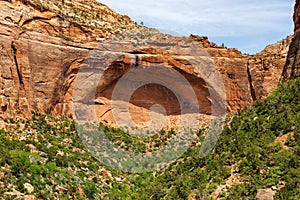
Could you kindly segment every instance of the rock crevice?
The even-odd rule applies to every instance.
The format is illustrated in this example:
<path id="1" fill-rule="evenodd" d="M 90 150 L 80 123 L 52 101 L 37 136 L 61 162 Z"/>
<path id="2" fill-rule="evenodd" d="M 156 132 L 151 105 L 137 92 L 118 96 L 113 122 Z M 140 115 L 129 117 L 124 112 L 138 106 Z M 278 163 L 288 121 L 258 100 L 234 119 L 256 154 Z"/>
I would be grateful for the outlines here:
<path id="1" fill-rule="evenodd" d="M 247 63 L 247 71 L 248 79 L 250 90 L 251 96 L 253 101 L 256 101 L 257 99 L 254 87 L 253 85 L 252 76 L 250 72 L 249 63 Z"/>
<path id="2" fill-rule="evenodd" d="M 12 49 L 14 62 L 17 73 L 17 75 L 21 90 L 22 89 L 24 89 L 24 82 L 22 77 L 22 73 L 21 73 L 17 58 L 17 51 L 14 41 L 12 41 L 11 46 Z"/>

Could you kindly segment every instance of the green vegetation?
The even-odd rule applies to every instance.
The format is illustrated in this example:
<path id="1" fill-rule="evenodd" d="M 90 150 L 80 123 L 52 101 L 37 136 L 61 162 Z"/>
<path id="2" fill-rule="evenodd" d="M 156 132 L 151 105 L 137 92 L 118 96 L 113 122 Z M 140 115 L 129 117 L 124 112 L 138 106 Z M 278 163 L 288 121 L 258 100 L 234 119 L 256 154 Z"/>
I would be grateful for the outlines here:
<path id="1" fill-rule="evenodd" d="M 8 192 L 17 191 L 25 194 L 29 194 L 23 184 L 28 183 L 34 187 L 33 195 L 41 199 L 54 199 L 52 198 L 66 199 L 73 198 L 78 199 L 93 198 L 98 199 L 109 189 L 109 185 L 115 181 L 108 176 L 104 176 L 99 170 L 104 169 L 100 163 L 92 157 L 85 149 L 75 131 L 74 127 L 74 123 L 65 117 L 58 119 L 49 116 L 33 113 L 32 117 L 26 121 L 20 120 L 5 120 L 8 124 L 6 130 L 0 129 L 0 186 L 0 196 L 6 199 L 15 197 L 11 195 L 4 195 Z"/>
<path id="2" fill-rule="evenodd" d="M 121 130 L 117 128 L 111 128 L 100 124 L 100 128 L 104 131 L 109 140 L 123 149 L 124 149 L 131 152 L 135 152 L 144 153 L 153 151 L 157 150 L 161 147 L 168 144 L 170 139 L 176 134 L 173 130 L 168 131 L 162 130 L 156 134 L 152 136 L 146 138 L 136 137 L 131 135 L 127 132 Z"/>
<path id="3" fill-rule="evenodd" d="M 107 169 L 87 152 L 76 133 L 74 122 L 65 117 L 58 119 L 50 116 L 33 113 L 32 117 L 26 121 L 6 119 L 6 128 L 0 130 L 0 195 L 8 199 L 15 197 L 7 193 L 15 190 L 25 194 L 29 194 L 24 185 L 28 183 L 33 186 L 35 190 L 30 194 L 43 199 L 103 199 L 187 199 L 189 195 L 194 194 L 203 199 L 211 199 L 213 193 L 223 199 L 254 199 L 258 189 L 272 188 L 276 191 L 275 199 L 299 199 L 300 191 L 300 78 L 282 85 L 265 100 L 257 102 L 254 106 L 238 113 L 232 117 L 230 124 L 223 131 L 214 150 L 206 158 L 199 158 L 200 144 L 204 140 L 203 131 L 199 131 L 195 144 L 189 148 L 181 158 L 171 164 L 165 169 L 151 173 L 133 174 Z M 110 128 L 100 125 L 110 140 L 121 147 L 129 151 L 142 152 L 153 151 L 164 145 L 176 133 L 162 131 L 156 135 L 146 139 L 135 137 L 118 129 Z"/>
<path id="4" fill-rule="evenodd" d="M 56 35 L 56 37 L 61 38 L 67 41 L 71 41 L 73 42 L 75 41 L 71 38 L 67 36 L 63 35 Z"/>
<path id="5" fill-rule="evenodd" d="M 142 187 L 137 188 L 141 196 L 145 199 L 152 197 L 152 199 L 186 199 L 189 194 L 197 193 L 200 196 L 209 196 L 219 186 L 224 184 L 230 175 L 237 177 L 239 184 L 233 184 L 225 189 L 223 193 L 219 195 L 227 199 L 254 199 L 258 189 L 275 187 L 277 188 L 276 199 L 298 199 L 300 195 L 300 104 L 300 80 L 298 79 L 283 85 L 268 98 L 264 101 L 258 102 L 251 108 L 247 109 L 233 117 L 231 124 L 225 128 L 221 135 L 214 151 L 203 160 L 198 157 L 199 147 L 193 147 L 178 161 L 170 165 L 168 169 L 158 173 L 155 177 L 147 175 L 141 179 Z M 285 143 L 286 149 L 281 144 L 274 142 L 276 138 L 287 134 L 287 139 Z M 279 190 L 281 182 L 285 185 Z M 152 184 L 145 184 L 150 181 Z"/>

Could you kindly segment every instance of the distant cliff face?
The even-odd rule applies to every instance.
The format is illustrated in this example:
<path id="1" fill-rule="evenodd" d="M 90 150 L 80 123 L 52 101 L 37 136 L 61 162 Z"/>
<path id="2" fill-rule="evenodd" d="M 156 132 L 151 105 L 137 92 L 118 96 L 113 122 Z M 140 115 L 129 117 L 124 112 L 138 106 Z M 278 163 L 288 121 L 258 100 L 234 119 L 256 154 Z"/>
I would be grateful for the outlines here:
<path id="1" fill-rule="evenodd" d="M 287 80 L 295 78 L 300 77 L 300 1 L 296 0 L 296 2 L 294 10 L 294 16 L 293 16 L 295 28 L 294 29 L 294 36 L 289 50 L 288 55 L 287 61 L 283 71 L 282 77 L 282 81 L 287 81 Z"/>
<path id="2" fill-rule="evenodd" d="M 0 108 L 1 117 L 8 117 L 15 116 L 19 111 L 25 116 L 29 116 L 31 109 L 55 115 L 72 114 L 74 80 L 77 78 L 78 72 L 91 51 L 109 38 L 125 30 L 140 28 L 126 16 L 121 16 L 105 6 L 95 1 L 37 1 L 33 0 L 23 1 L 0 1 Z M 259 54 L 253 55 L 243 55 L 236 49 L 226 49 L 208 41 L 207 37 L 190 36 L 191 39 L 204 48 L 222 76 L 225 87 L 227 99 L 227 111 L 233 112 L 251 105 L 255 100 L 264 98 L 274 90 L 279 82 L 286 59 L 291 37 L 269 46 Z M 189 63 L 183 58 L 177 59 L 175 51 L 169 55 L 154 49 L 137 49 L 131 52 L 124 49 L 123 56 L 118 60 L 107 65 L 105 69 L 108 82 L 105 86 L 97 90 L 96 108 L 99 121 L 109 124 L 114 124 L 111 105 L 111 95 L 116 82 L 131 68 L 137 65 L 150 65 L 155 64 L 174 68 L 187 78 L 194 89 L 203 114 L 210 114 L 211 101 L 208 95 L 207 86 L 203 85 L 203 79 L 195 74 Z M 154 101 L 166 106 L 166 114 L 171 116 L 177 114 L 179 109 L 175 96 L 157 84 L 150 87 L 140 88 L 135 94 L 130 104 L 132 108 L 132 117 L 143 122 L 148 120 L 147 112 Z M 180 43 L 183 38 L 160 35 L 172 43 Z"/>
<path id="3" fill-rule="evenodd" d="M 267 46 L 264 50 L 257 54 L 253 55 L 248 55 L 242 54 L 236 49 L 227 49 L 216 45 L 208 41 L 207 38 L 193 36 L 196 40 L 198 39 L 205 49 L 212 57 L 216 65 L 223 77 L 226 89 L 227 101 L 229 111 L 235 112 L 238 110 L 250 105 L 255 101 L 259 99 L 265 98 L 276 88 L 281 76 L 286 59 L 289 47 L 292 37 L 290 36 L 274 44 Z"/>

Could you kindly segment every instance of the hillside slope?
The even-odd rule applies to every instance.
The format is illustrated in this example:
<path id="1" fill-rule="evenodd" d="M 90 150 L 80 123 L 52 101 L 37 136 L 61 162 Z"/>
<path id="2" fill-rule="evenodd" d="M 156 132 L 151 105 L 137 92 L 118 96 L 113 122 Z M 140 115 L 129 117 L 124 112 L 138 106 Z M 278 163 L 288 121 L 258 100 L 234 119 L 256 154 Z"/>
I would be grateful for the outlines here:
<path id="1" fill-rule="evenodd" d="M 214 150 L 209 156 L 204 159 L 200 159 L 198 154 L 199 147 L 193 147 L 180 159 L 162 172 L 155 173 L 155 176 L 149 174 L 142 178 L 138 177 L 136 185 L 141 186 L 134 188 L 138 191 L 137 196 L 142 195 L 143 199 L 185 199 L 192 194 L 199 197 L 213 197 L 219 199 L 254 199 L 259 189 L 272 189 L 275 199 L 298 199 L 300 195 L 300 97 L 300 79 L 297 79 L 281 86 L 269 97 L 264 101 L 257 102 L 254 106 L 239 113 L 232 118 L 230 124 L 224 129 Z M 150 185 L 146 184 L 151 181 Z"/>
<path id="2" fill-rule="evenodd" d="M 6 129 L 0 130 L 0 167 L 0 196 L 10 199 L 14 197 L 36 199 L 70 198 L 74 199 L 97 199 L 106 197 L 110 199 L 184 199 L 191 198 L 244 199 L 253 199 L 259 189 L 268 189 L 276 199 L 298 199 L 300 192 L 300 78 L 282 85 L 265 100 L 257 102 L 253 107 L 245 110 L 233 116 L 230 123 L 223 131 L 213 152 L 204 158 L 199 159 L 199 151 L 205 130 L 199 130 L 198 138 L 183 156 L 163 170 L 152 173 L 130 174 L 107 169 L 90 155 L 82 144 L 75 130 L 74 123 L 66 118 L 59 119 L 35 113 L 27 121 L 21 120 L 6 119 Z M 160 133 L 152 139 L 142 140 L 116 129 L 100 126 L 111 140 L 126 150 L 138 152 L 153 151 L 158 147 L 163 146 L 170 135 Z"/>
<path id="3" fill-rule="evenodd" d="M 199 158 L 201 139 L 196 146 L 191 147 L 183 156 L 164 170 L 150 174 L 135 175 L 124 180 L 126 184 L 120 185 L 120 188 L 112 190 L 109 196 L 116 200 L 119 196 L 125 199 L 130 199 L 129 196 L 134 198 L 145 199 L 191 199 L 254 199 L 260 189 L 269 192 L 269 198 L 274 195 L 274 199 L 298 199 L 300 195 L 300 95 L 300 78 L 289 82 L 281 86 L 269 97 L 266 100 L 257 102 L 253 107 L 245 110 L 235 115 L 230 119 L 230 123 L 223 131 L 213 152 L 203 159 Z"/>

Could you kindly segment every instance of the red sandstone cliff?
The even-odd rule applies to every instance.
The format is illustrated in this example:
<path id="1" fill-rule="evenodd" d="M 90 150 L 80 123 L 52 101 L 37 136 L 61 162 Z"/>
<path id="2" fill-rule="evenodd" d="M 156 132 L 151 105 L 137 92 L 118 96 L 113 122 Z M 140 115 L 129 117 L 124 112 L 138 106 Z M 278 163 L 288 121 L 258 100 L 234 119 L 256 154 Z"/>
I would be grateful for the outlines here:
<path id="1" fill-rule="evenodd" d="M 119 15 L 103 5 L 92 0 L 79 3 L 82 1 L 61 1 L 15 0 L 13 1 L 0 1 L 0 95 L 1 117 L 15 116 L 17 110 L 26 116 L 33 110 L 59 115 L 72 113 L 72 107 L 73 99 L 72 94 L 75 80 L 78 72 L 84 61 L 92 50 L 105 40 L 122 31 L 139 27 L 127 17 Z M 265 50 L 258 54 L 249 56 L 242 54 L 236 49 L 227 49 L 216 45 L 208 41 L 207 37 L 190 36 L 198 45 L 203 47 L 215 64 L 223 79 L 227 98 L 227 110 L 234 112 L 252 104 L 257 99 L 264 98 L 274 90 L 279 82 L 286 59 L 289 45 L 291 41 L 290 37 L 273 45 L 268 46 Z M 121 58 L 115 62 L 109 63 L 105 68 L 108 82 L 97 90 L 96 108 L 99 120 L 108 124 L 114 123 L 111 111 L 111 94 L 115 84 L 121 76 L 133 66 L 133 59 L 136 65 L 147 64 L 163 65 L 177 70 L 184 75 L 193 87 L 197 95 L 197 99 L 203 114 L 209 114 L 211 102 L 208 95 L 207 86 L 203 83 L 203 79 L 193 73 L 193 69 L 184 57 L 176 58 L 176 52 L 172 52 L 168 55 L 164 52 L 154 49 L 138 49 L 133 52 L 125 49 Z M 151 102 L 155 102 L 164 106 L 168 115 L 177 115 L 179 107 L 175 97 L 162 87 L 155 85 L 149 87 L 141 88 L 136 92 L 131 104 L 132 117 L 143 122 L 148 120 L 147 110 L 152 106 Z M 159 35 L 165 38 L 171 43 L 180 43 L 184 38 Z"/>

